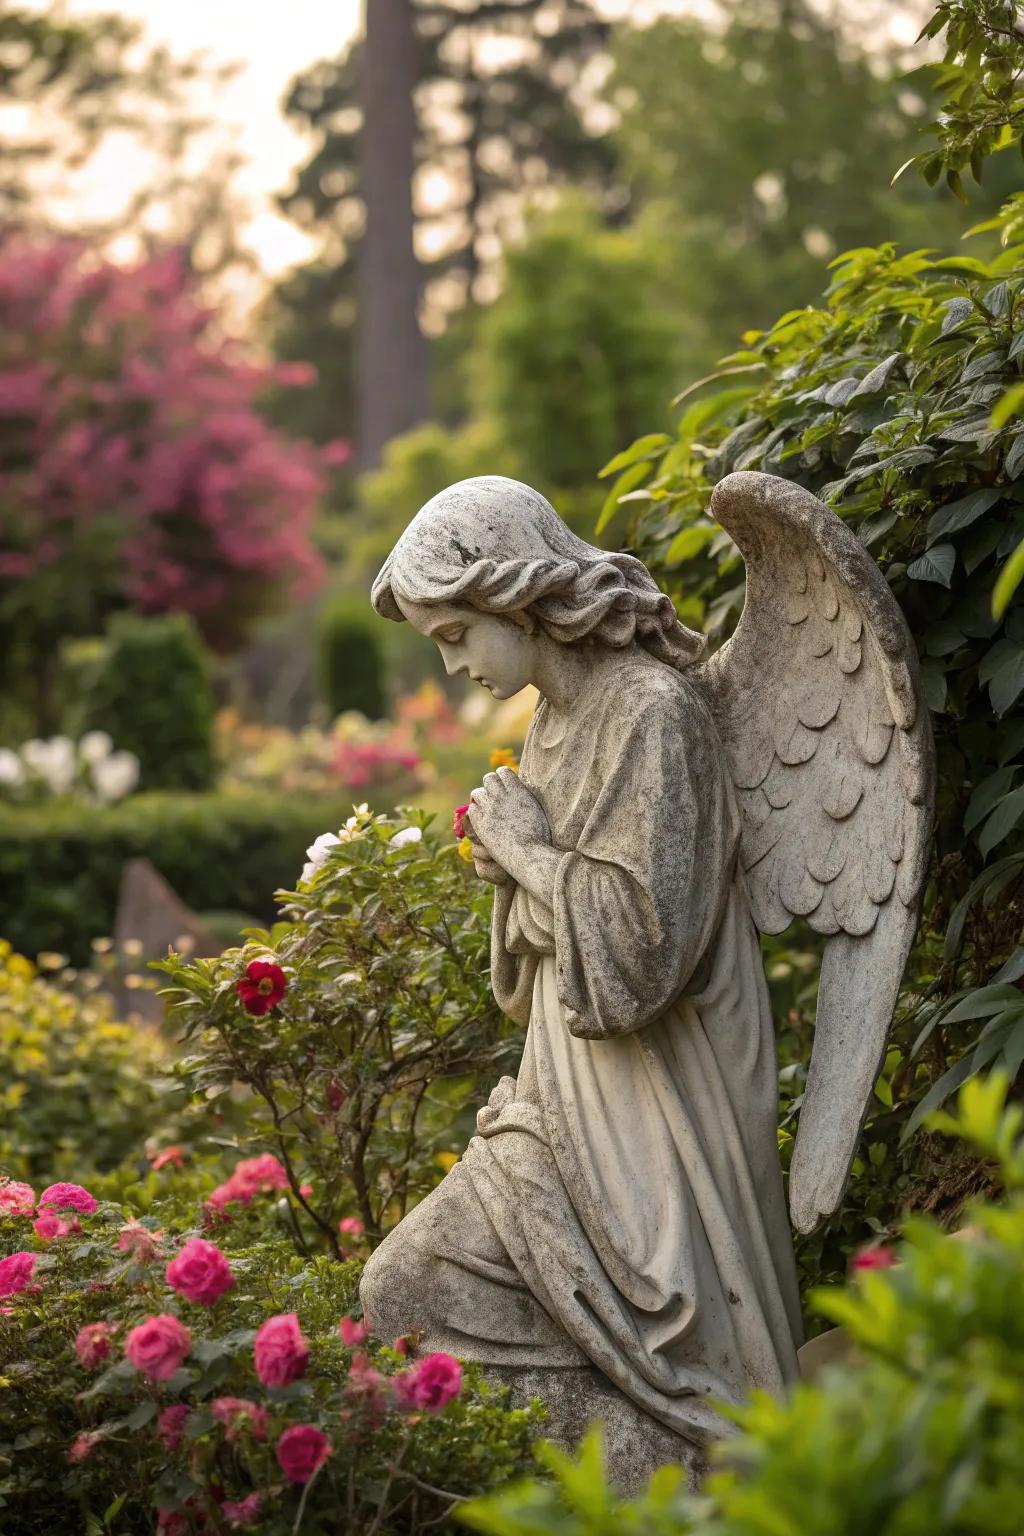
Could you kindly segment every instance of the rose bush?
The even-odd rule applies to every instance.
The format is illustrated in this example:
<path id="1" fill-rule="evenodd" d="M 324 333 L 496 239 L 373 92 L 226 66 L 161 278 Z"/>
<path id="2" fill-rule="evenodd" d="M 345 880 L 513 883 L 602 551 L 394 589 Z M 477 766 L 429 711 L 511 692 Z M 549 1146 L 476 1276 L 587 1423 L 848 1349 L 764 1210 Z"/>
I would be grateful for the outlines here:
<path id="1" fill-rule="evenodd" d="M 476 1107 L 503 1071 L 516 1069 L 521 1033 L 501 1017 L 488 986 L 490 892 L 458 856 L 457 846 L 420 814 L 375 815 L 365 806 L 310 845 L 294 890 L 279 893 L 282 920 L 214 960 L 169 959 L 155 968 L 168 976 L 169 1023 L 182 1031 L 188 1050 L 180 1069 L 197 1101 L 209 1104 L 245 1085 L 251 1092 L 250 1131 L 276 1150 L 263 1172 L 267 1183 L 290 1190 L 303 1242 L 337 1253 L 356 1235 L 375 1240 L 436 1182 L 467 1141 Z M 209 1198 L 225 1214 L 250 1195 L 245 1161 Z"/>
<path id="2" fill-rule="evenodd" d="M 79 1229 L 48 1245 L 32 1235 L 33 1206 L 12 1200 L 0 1213 L 0 1526 L 6 1536 L 140 1535 L 144 1532 L 210 1533 L 251 1527 L 272 1536 L 290 1536 L 300 1515 L 304 1536 L 337 1532 L 405 1535 L 435 1529 L 464 1495 L 499 1487 L 528 1469 L 541 1420 L 538 1410 L 508 1411 L 502 1393 L 446 1355 L 418 1357 L 408 1341 L 373 1341 L 356 1316 L 359 1262 L 301 1255 L 279 1210 L 280 1189 L 262 1189 L 218 1221 L 216 1245 L 205 1236 L 212 1169 L 168 1166 L 110 1199 L 114 1179 L 97 1186 L 95 1209 L 78 1211 Z M 147 1234 L 149 1244 L 121 1242 L 125 1232 Z"/>

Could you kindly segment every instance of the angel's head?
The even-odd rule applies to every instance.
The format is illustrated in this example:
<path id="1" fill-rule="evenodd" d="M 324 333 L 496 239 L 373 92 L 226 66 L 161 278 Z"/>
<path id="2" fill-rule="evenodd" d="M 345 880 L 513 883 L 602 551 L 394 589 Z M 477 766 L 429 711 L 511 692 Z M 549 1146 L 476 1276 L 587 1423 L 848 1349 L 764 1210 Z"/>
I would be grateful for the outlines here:
<path id="1" fill-rule="evenodd" d="M 487 686 L 496 698 L 507 698 L 537 679 L 552 645 L 626 647 L 636 643 L 680 671 L 701 657 L 705 640 L 679 622 L 670 599 L 662 593 L 642 563 L 633 556 L 607 552 L 586 543 L 570 530 L 543 496 L 520 482 L 497 476 L 484 476 L 456 483 L 427 502 L 402 534 L 374 582 L 371 601 L 380 615 L 397 621 L 406 620 L 437 642 L 449 674 L 465 673 Z"/>

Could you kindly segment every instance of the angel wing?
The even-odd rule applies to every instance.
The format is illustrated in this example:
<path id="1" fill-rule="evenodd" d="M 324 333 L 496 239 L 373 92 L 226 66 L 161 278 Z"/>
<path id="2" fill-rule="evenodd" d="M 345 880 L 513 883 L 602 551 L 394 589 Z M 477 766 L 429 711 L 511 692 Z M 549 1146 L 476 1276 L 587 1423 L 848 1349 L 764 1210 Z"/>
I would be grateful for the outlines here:
<path id="1" fill-rule="evenodd" d="M 688 673 L 712 708 L 736 786 L 743 824 L 740 854 L 755 922 L 763 933 L 780 933 L 799 915 L 828 938 L 821 973 L 813 1049 L 790 1175 L 790 1214 L 798 1230 L 808 1232 L 839 1206 L 878 1070 L 910 946 L 930 848 L 934 792 L 934 754 L 928 711 L 920 695 L 916 652 L 901 612 L 873 559 L 836 515 L 809 492 L 785 480 L 759 472 L 734 472 L 717 484 L 710 512 L 737 543 L 746 563 L 746 602 L 734 637 L 706 662 Z"/>

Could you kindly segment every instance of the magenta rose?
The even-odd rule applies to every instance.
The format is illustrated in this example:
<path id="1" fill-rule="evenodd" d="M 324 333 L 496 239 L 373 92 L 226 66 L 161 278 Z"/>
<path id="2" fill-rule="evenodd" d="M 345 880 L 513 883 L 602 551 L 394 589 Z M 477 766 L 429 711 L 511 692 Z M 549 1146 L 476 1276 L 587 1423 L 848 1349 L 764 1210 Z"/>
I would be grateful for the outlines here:
<path id="1" fill-rule="evenodd" d="M 396 1378 L 396 1387 L 405 1406 L 432 1413 L 438 1413 L 452 1400 L 459 1395 L 462 1383 L 462 1370 L 459 1361 L 445 1353 L 439 1352 L 427 1356 L 411 1369 Z"/>
<path id="2" fill-rule="evenodd" d="M 48 1242 L 65 1237 L 81 1229 L 76 1219 L 69 1221 L 59 1217 L 51 1210 L 47 1210 L 32 1223 L 34 1232 L 41 1241 Z"/>
<path id="3" fill-rule="evenodd" d="M 152 1381 L 164 1381 L 173 1376 L 187 1355 L 191 1346 L 191 1334 L 175 1315 L 169 1314 L 157 1314 L 149 1317 L 140 1325 L 129 1331 L 125 1341 L 125 1355 L 138 1370 Z"/>
<path id="4" fill-rule="evenodd" d="M 325 1435 L 313 1425 L 294 1425 L 285 1430 L 278 1441 L 276 1448 L 277 1459 L 288 1481 L 295 1484 L 306 1484 L 332 1453 L 330 1443 Z"/>
<path id="5" fill-rule="evenodd" d="M 98 1203 L 93 1195 L 81 1186 L 73 1183 L 55 1183 L 43 1191 L 39 1198 L 39 1208 L 52 1207 L 59 1209 L 70 1209 L 82 1214 L 90 1214 L 96 1210 Z"/>
<path id="6" fill-rule="evenodd" d="M 166 1267 L 165 1274 L 168 1284 L 188 1300 L 206 1306 L 212 1306 L 223 1293 L 234 1285 L 235 1281 L 228 1260 L 217 1246 L 201 1238 L 193 1238 L 188 1240 L 180 1252 Z"/>
<path id="7" fill-rule="evenodd" d="M 111 1340 L 116 1330 L 111 1324 L 101 1321 L 81 1326 L 76 1336 L 75 1347 L 80 1364 L 85 1370 L 96 1370 L 111 1355 Z"/>
<path id="8" fill-rule="evenodd" d="M 0 1261 L 0 1297 L 7 1297 L 23 1291 L 32 1281 L 36 1264 L 36 1254 L 29 1251 L 18 1251 Z"/>
<path id="9" fill-rule="evenodd" d="M 303 1376 L 307 1367 L 310 1351 L 302 1334 L 296 1313 L 275 1315 L 266 1320 L 257 1332 L 254 1343 L 254 1357 L 257 1374 L 262 1384 L 268 1387 L 283 1387 Z"/>
<path id="10" fill-rule="evenodd" d="M 191 1410 L 187 1404 L 173 1404 L 162 1410 L 158 1420 L 158 1431 L 164 1447 L 169 1452 L 175 1452 L 183 1439 L 185 1425 Z"/>

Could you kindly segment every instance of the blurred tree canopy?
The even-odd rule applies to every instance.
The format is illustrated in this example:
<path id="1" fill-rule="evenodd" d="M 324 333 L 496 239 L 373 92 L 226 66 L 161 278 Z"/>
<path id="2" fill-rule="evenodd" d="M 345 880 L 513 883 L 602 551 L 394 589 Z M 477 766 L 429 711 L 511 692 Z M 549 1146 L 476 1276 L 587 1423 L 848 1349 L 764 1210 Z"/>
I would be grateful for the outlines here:
<path id="1" fill-rule="evenodd" d="M 471 302 L 495 297 L 502 244 L 521 227 L 524 202 L 545 189 L 568 185 L 589 189 L 609 212 L 623 200 L 610 139 L 589 120 L 597 98 L 608 30 L 588 0 L 471 0 L 446 4 L 412 3 L 420 53 L 420 80 L 415 99 L 418 132 L 414 189 L 417 251 L 423 267 L 425 320 L 431 331 Z M 359 170 L 363 118 L 358 87 L 364 46 L 358 40 L 340 57 L 314 65 L 295 81 L 285 103 L 286 115 L 313 135 L 315 149 L 280 202 L 285 213 L 320 242 L 318 257 L 279 286 L 274 307 L 278 356 L 307 358 L 317 363 L 322 383 L 314 413 L 302 419 L 304 428 L 324 438 L 352 428 L 351 360 L 356 309 L 355 272 L 365 213 Z"/>
<path id="2" fill-rule="evenodd" d="M 643 220 L 663 246 L 666 268 L 675 273 L 678 311 L 684 318 L 687 369 L 702 372 L 748 328 L 761 328 L 786 309 L 809 302 L 817 290 L 822 264 L 843 250 L 887 238 L 911 247 L 948 245 L 959 237 L 967 222 L 954 201 L 907 177 L 892 189 L 888 180 L 914 148 L 934 101 L 930 79 L 920 71 L 907 77 L 899 59 L 867 50 L 853 30 L 804 0 L 722 0 L 722 25 L 710 26 L 693 18 L 661 20 L 649 28 L 620 30 L 609 96 L 621 114 L 616 141 Z M 992 212 L 1014 187 L 1014 167 L 993 164 L 984 199 Z"/>

